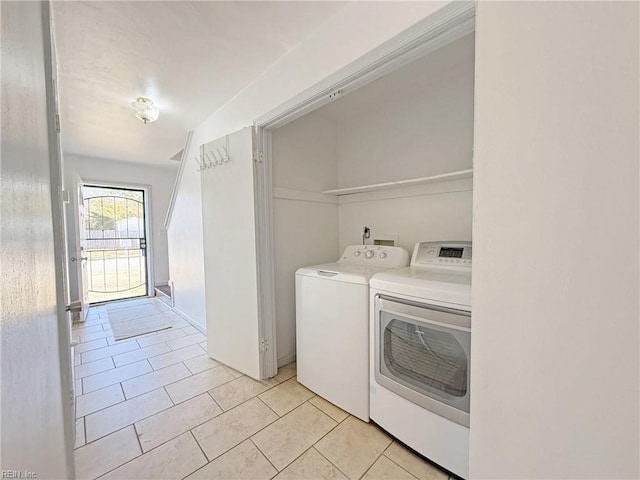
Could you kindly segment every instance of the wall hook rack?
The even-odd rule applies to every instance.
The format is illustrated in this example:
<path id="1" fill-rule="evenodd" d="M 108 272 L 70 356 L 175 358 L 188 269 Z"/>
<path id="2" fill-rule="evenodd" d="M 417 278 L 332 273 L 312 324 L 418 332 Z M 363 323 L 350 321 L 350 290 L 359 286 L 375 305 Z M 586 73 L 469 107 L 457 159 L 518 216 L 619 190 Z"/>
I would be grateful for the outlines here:
<path id="1" fill-rule="evenodd" d="M 215 151 L 212 149 L 205 152 L 205 146 L 201 145 L 201 151 L 200 156 L 195 157 L 198 167 L 197 171 L 201 171 L 223 165 L 229 163 L 231 160 L 229 152 L 229 138 L 227 134 L 225 138 L 225 145 L 215 148 Z"/>

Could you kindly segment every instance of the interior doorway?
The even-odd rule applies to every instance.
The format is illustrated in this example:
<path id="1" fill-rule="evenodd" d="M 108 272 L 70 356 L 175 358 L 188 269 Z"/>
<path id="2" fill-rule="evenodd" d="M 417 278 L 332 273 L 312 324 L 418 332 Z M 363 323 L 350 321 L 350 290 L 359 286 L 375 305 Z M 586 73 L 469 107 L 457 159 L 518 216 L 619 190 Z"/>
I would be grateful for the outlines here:
<path id="1" fill-rule="evenodd" d="M 83 184 L 81 189 L 84 212 L 84 220 L 80 226 L 82 249 L 87 260 L 87 280 L 88 300 L 90 304 L 146 296 L 149 292 L 149 276 L 147 234 L 147 194 L 144 188 L 117 187 L 91 184 Z"/>

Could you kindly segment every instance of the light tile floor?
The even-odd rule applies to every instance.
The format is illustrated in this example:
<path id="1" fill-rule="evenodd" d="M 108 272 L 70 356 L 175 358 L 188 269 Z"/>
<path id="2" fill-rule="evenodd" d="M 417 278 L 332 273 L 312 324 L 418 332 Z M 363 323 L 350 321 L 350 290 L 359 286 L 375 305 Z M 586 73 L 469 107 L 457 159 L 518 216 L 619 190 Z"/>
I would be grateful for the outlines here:
<path id="1" fill-rule="evenodd" d="M 364 423 L 311 392 L 296 381 L 295 363 L 282 367 L 274 378 L 260 383 L 206 356 L 206 338 L 157 299 L 137 299 L 91 308 L 87 321 L 73 326 L 74 338 L 80 342 L 76 351 L 76 474 L 78 479 L 272 479 L 375 479 L 448 480 L 448 475 L 413 453 L 372 424 Z M 108 320 L 110 313 L 120 318 L 165 315 L 173 321 L 171 329 L 117 342 L 113 340 Z"/>

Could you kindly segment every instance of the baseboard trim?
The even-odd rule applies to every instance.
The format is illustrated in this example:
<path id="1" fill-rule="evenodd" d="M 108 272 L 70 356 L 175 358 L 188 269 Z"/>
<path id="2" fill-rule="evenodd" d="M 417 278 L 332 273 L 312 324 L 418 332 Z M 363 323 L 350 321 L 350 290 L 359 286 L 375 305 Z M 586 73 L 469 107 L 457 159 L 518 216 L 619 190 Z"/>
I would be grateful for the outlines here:
<path id="1" fill-rule="evenodd" d="M 172 310 L 182 318 L 188 322 L 202 333 L 205 335 L 207 334 L 206 329 L 205 327 L 197 322 L 188 315 L 176 307 L 174 306 L 173 305 Z"/>
<path id="2" fill-rule="evenodd" d="M 291 363 L 295 361 L 296 359 L 296 354 L 293 354 L 280 358 L 277 359 L 277 367 L 279 368 L 283 366 Z"/>

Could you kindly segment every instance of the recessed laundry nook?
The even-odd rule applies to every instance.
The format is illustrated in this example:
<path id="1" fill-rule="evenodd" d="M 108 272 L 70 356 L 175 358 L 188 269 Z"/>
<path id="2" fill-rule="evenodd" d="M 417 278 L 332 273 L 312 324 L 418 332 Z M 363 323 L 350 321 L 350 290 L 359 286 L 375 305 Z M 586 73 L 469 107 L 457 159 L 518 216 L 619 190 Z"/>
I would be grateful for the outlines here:
<path id="1" fill-rule="evenodd" d="M 239 480 L 406 480 L 640 478 L 640 308 L 640 89 L 640 2 L 316 1 L 45 1 L 0 3 L 2 22 L 2 330 L 2 476 L 13 478 Z"/>
<path id="2" fill-rule="evenodd" d="M 348 245 L 362 244 L 363 227 L 370 228 L 370 237 L 364 243 L 375 244 L 376 240 L 389 241 L 411 253 L 415 244 L 421 241 L 471 240 L 472 220 L 473 93 L 474 89 L 474 36 L 472 32 L 316 110 L 273 131 L 272 140 L 274 263 L 278 362 L 285 362 L 295 355 L 295 313 L 294 290 L 295 271 L 302 266 L 334 262 Z"/>

